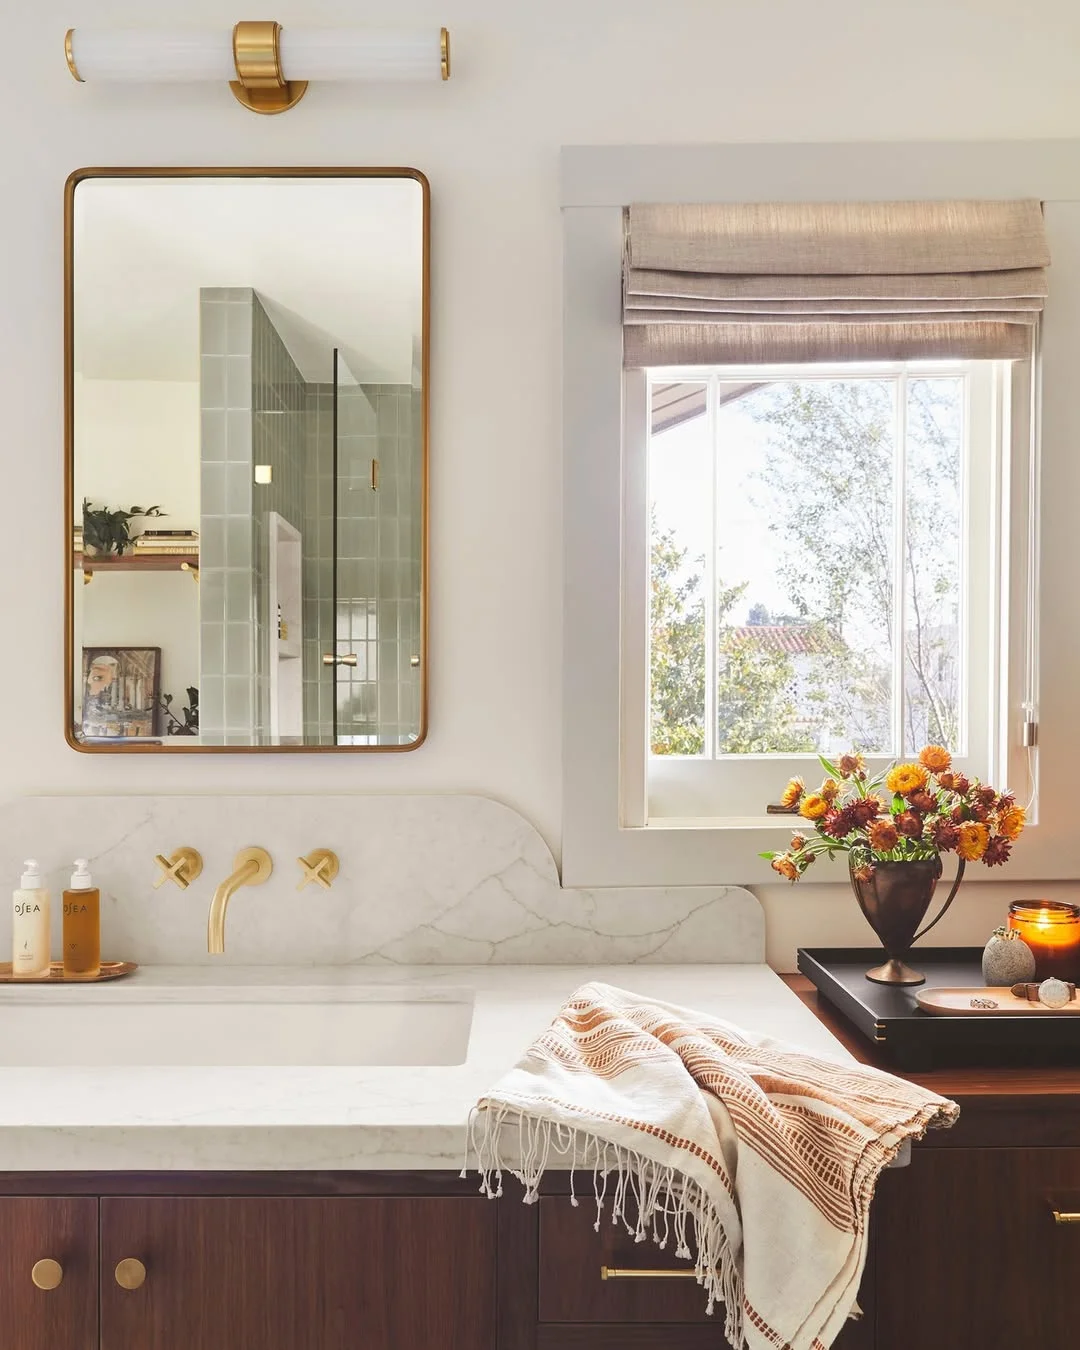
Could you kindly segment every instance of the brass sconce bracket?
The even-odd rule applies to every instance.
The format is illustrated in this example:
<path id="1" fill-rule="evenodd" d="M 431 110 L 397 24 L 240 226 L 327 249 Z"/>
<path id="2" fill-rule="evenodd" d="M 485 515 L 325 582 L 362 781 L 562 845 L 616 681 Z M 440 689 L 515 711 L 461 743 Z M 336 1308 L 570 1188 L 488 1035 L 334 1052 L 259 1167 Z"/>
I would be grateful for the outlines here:
<path id="1" fill-rule="evenodd" d="M 286 81 L 281 73 L 280 42 L 281 25 L 273 21 L 240 21 L 233 28 L 233 56 L 238 80 L 230 82 L 230 88 L 236 99 L 245 107 L 259 114 L 276 114 L 294 107 L 307 91 L 308 81 Z"/>
<path id="2" fill-rule="evenodd" d="M 201 873 L 203 866 L 202 858 L 198 851 L 189 847 L 180 847 L 167 858 L 160 854 L 156 855 L 155 861 L 163 872 L 154 883 L 154 888 L 158 889 L 168 881 L 172 881 L 182 889 L 186 889 L 192 881 L 196 880 Z"/>
<path id="3" fill-rule="evenodd" d="M 333 851 L 323 848 L 309 851 L 309 855 L 297 859 L 303 871 L 303 875 L 296 889 L 303 890 L 309 883 L 315 883 L 328 891 L 339 872 L 339 859 Z"/>

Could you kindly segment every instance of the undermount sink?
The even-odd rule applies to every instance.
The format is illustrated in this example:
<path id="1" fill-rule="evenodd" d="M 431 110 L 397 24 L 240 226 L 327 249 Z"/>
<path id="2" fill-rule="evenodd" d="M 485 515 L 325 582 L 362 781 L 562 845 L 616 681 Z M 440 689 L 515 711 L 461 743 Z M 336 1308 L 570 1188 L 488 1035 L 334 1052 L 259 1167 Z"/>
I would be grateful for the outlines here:
<path id="1" fill-rule="evenodd" d="M 414 989 L 395 990 L 383 987 L 375 998 L 341 990 L 298 997 L 296 989 L 245 989 L 242 994 L 204 989 L 178 1000 L 160 1001 L 145 995 L 112 1002 L 68 1001 L 58 991 L 46 1002 L 31 1001 L 0 1005 L 0 1067 L 208 1066 L 433 1066 L 462 1064 L 466 1057 L 473 1013 L 472 993 L 430 1000 L 418 999 Z"/>

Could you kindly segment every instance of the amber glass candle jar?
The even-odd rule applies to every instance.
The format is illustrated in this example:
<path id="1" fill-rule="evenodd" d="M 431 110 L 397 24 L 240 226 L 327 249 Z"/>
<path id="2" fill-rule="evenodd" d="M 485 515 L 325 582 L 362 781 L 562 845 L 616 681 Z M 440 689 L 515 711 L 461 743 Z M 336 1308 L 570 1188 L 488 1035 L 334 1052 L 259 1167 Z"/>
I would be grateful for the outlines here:
<path id="1" fill-rule="evenodd" d="M 1040 981 L 1052 977 L 1074 982 L 1080 980 L 1080 907 L 1068 903 L 1045 900 L 1016 901 L 1010 904 L 1008 927 L 1017 931 L 1033 952 L 1036 965 L 1036 979 Z"/>

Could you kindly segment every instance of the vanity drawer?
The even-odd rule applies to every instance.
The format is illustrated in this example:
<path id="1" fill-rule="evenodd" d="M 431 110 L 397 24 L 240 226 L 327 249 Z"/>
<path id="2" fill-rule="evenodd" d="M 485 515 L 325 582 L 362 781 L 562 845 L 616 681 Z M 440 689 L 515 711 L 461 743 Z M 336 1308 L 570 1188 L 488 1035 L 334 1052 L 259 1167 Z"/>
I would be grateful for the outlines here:
<path id="1" fill-rule="evenodd" d="M 539 1350 L 697 1350 L 708 1346 L 718 1350 L 727 1345 L 723 1332 L 723 1308 L 718 1306 L 711 1317 L 706 1312 L 706 1295 L 693 1277 L 691 1263 L 674 1257 L 671 1243 L 664 1251 L 652 1242 L 636 1243 L 621 1224 L 612 1224 L 609 1210 L 601 1216 L 600 1232 L 594 1231 L 595 1207 L 590 1197 L 573 1208 L 568 1196 L 550 1195 L 541 1198 L 539 1225 Z M 835 1350 L 874 1350 L 872 1249 L 859 1300 L 866 1316 L 848 1323 L 834 1342 Z M 657 1271 L 657 1275 L 602 1277 L 602 1269 L 622 1271 Z"/>
<path id="2" fill-rule="evenodd" d="M 590 1196 L 574 1208 L 568 1196 L 544 1196 L 540 1201 L 539 1318 L 541 1322 L 677 1323 L 706 1322 L 719 1328 L 717 1316 L 707 1317 L 705 1293 L 693 1277 L 691 1263 L 675 1258 L 671 1242 L 664 1251 L 650 1241 L 637 1244 L 621 1223 L 613 1225 L 609 1208 L 601 1216 L 600 1232 L 594 1231 L 595 1205 Z M 664 1272 L 653 1276 L 603 1278 L 603 1270 Z"/>

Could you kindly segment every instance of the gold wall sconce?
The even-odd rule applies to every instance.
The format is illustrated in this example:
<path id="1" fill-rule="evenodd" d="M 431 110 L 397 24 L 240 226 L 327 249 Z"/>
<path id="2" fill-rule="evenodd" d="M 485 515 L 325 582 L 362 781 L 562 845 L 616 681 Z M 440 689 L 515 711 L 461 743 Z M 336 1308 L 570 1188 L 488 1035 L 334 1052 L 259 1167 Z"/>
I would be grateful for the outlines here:
<path id="1" fill-rule="evenodd" d="M 333 851 L 323 848 L 311 850 L 307 856 L 302 856 L 297 859 L 303 874 L 296 890 L 302 890 L 311 883 L 317 884 L 328 891 L 339 872 L 339 859 Z"/>
<path id="2" fill-rule="evenodd" d="M 181 889 L 187 889 L 191 882 L 198 878 L 203 868 L 203 861 L 199 851 L 189 847 L 181 847 L 166 858 L 160 854 L 156 855 L 155 861 L 162 870 L 160 875 L 154 883 L 154 888 L 158 889 L 168 881 L 172 881 Z"/>
<path id="3" fill-rule="evenodd" d="M 238 101 L 252 111 L 264 114 L 280 113 L 298 104 L 311 80 L 356 81 L 449 80 L 451 67 L 448 29 L 428 33 L 404 30 L 286 29 L 274 21 L 243 21 L 236 24 L 231 35 L 213 30 L 68 30 L 65 37 L 65 54 L 70 74 L 79 82 L 102 80 L 145 83 L 225 81 Z"/>

